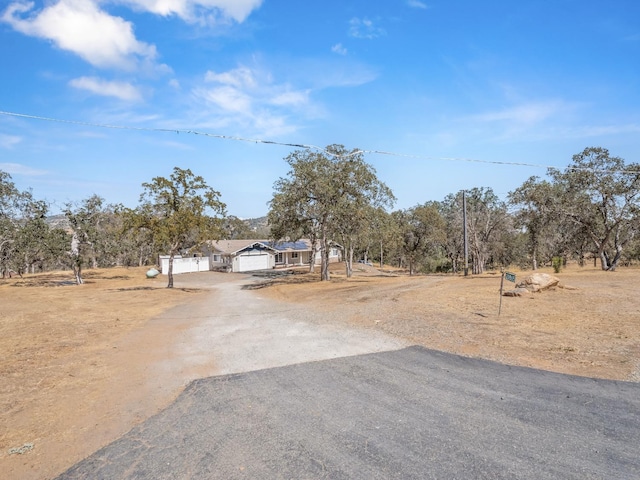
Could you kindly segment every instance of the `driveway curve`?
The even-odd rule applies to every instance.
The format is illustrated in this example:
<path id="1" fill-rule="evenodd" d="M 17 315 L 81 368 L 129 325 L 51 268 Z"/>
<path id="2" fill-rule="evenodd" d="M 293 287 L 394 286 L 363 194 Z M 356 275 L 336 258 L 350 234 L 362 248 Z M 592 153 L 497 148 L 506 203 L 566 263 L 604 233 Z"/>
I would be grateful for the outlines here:
<path id="1" fill-rule="evenodd" d="M 116 441 L 67 470 L 58 479 L 95 478 L 143 479 L 327 478 L 335 479 L 440 478 L 543 479 L 640 478 L 640 385 L 557 374 L 464 357 L 406 345 L 396 339 L 374 332 L 323 324 L 321 315 L 260 297 L 260 291 L 241 288 L 253 281 L 245 277 L 229 277 L 212 286 L 212 276 L 190 276 L 189 286 L 215 290 L 206 300 L 167 312 L 162 321 L 198 319 L 173 342 L 173 366 L 159 365 L 160 370 L 182 365 L 212 362 L 215 376 L 191 382 L 175 402 Z"/>

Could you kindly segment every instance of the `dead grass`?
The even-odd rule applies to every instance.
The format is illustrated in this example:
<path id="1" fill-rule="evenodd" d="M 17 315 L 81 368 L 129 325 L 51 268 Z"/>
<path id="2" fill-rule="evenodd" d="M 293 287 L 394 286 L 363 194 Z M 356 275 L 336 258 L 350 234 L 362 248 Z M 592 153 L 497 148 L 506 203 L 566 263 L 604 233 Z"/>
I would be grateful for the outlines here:
<path id="1" fill-rule="evenodd" d="M 0 425 L 0 471 L 9 449 L 29 442 L 37 442 L 39 447 L 28 455 L 46 457 L 54 471 L 58 461 L 68 462 L 68 457 L 51 454 L 63 447 L 73 459 L 74 445 L 64 445 L 72 436 L 70 432 L 84 429 L 90 442 L 100 445 L 101 438 L 91 439 L 90 430 L 99 411 L 105 411 L 102 405 L 113 404 L 108 386 L 126 376 L 127 366 L 114 361 L 115 346 L 122 337 L 139 328 L 149 319 L 174 305 L 182 303 L 197 294 L 197 290 L 165 289 L 165 279 L 145 279 L 145 269 L 117 269 L 85 272 L 86 283 L 79 286 L 70 281 L 73 277 L 69 272 L 58 272 L 0 281 L 0 379 Z M 18 469 L 15 478 L 41 478 L 41 471 L 35 471 L 31 477 L 28 469 Z M 132 367 L 129 374 L 133 377 L 137 374 Z M 14 464 L 19 461 L 14 457 L 10 459 Z"/>
<path id="2" fill-rule="evenodd" d="M 313 282 L 296 280 L 290 284 L 274 284 L 262 293 L 283 301 L 300 301 L 319 309 L 341 313 L 332 316 L 342 322 L 381 330 L 427 347 L 465 355 L 476 356 L 511 364 L 545 369 L 557 372 L 609 379 L 640 381 L 640 300 L 637 295 L 637 286 L 640 282 L 640 268 L 624 268 L 614 272 L 606 272 L 590 267 L 571 266 L 557 275 L 568 288 L 558 288 L 525 297 L 502 297 L 502 314 L 498 315 L 500 299 L 500 274 L 495 272 L 469 277 L 442 275 L 409 277 L 405 275 L 383 278 L 372 272 L 362 272 L 354 278 L 347 280 L 342 270 L 336 265 L 332 282 L 319 282 L 316 274 Z M 516 270 L 518 280 L 528 273 Z M 505 290 L 515 285 L 505 281 Z M 550 268 L 541 272 L 553 274 Z"/>
<path id="3" fill-rule="evenodd" d="M 122 434 L 133 424 L 165 406 L 173 392 L 148 391 L 149 365 L 169 358 L 168 348 L 182 325 L 176 319 L 150 327 L 149 319 L 176 305 L 182 305 L 201 293 L 196 289 L 165 289 L 165 278 L 146 280 L 143 269 L 112 269 L 86 272 L 86 285 L 74 286 L 70 272 L 56 272 L 0 282 L 0 425 L 0 468 L 5 478 L 39 479 L 62 470 Z M 640 381 L 640 300 L 636 292 L 640 279 L 640 268 L 625 268 L 613 273 L 573 266 L 558 275 L 562 283 L 577 289 L 557 289 L 521 298 L 502 297 L 502 314 L 498 316 L 500 275 L 496 273 L 470 277 L 440 275 L 409 277 L 394 269 L 381 270 L 358 264 L 354 278 L 346 279 L 342 266 L 334 264 L 332 282 L 319 282 L 319 275 L 303 273 L 266 279 L 260 287 L 260 294 L 285 302 L 305 303 L 309 308 L 329 313 L 323 321 L 350 324 L 381 331 L 430 348 L 564 373 L 621 380 Z M 8 455 L 8 450 L 31 442 L 37 446 L 26 455 Z M 527 272 L 516 272 L 519 278 Z"/>

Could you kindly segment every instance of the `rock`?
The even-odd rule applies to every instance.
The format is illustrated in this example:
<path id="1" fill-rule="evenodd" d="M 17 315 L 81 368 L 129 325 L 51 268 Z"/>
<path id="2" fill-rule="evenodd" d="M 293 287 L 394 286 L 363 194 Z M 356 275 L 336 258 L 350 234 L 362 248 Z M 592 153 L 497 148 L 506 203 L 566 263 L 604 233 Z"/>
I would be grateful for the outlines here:
<path id="1" fill-rule="evenodd" d="M 146 272 L 146 277 L 149 278 L 154 278 L 158 276 L 160 272 L 156 269 L 154 268 L 152 268 Z"/>
<path id="2" fill-rule="evenodd" d="M 560 281 L 558 278 L 548 274 L 542 273 L 535 273 L 528 276 L 522 281 L 516 285 L 517 289 L 525 289 L 531 292 L 537 292 L 549 289 L 550 288 L 558 286 Z"/>
<path id="3" fill-rule="evenodd" d="M 515 289 L 503 292 L 503 296 L 518 297 L 522 296 L 529 295 L 531 292 L 525 288 L 515 288 Z"/>

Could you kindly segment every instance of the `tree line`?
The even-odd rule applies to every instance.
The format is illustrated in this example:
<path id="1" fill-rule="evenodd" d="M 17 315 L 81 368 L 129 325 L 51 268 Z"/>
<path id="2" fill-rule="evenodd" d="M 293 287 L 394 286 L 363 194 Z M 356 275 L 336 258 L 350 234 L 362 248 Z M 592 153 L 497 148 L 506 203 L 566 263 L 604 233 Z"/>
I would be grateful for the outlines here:
<path id="1" fill-rule="evenodd" d="M 82 283 L 82 268 L 155 265 L 159 254 L 176 255 L 198 250 L 205 241 L 226 238 L 255 238 L 256 233 L 247 223 L 227 213 L 219 193 L 188 169 L 175 168 L 170 177 L 156 177 L 144 184 L 138 207 L 132 208 L 110 204 L 97 195 L 63 206 L 64 222 L 50 223 L 48 204 L 27 191 L 17 189 L 9 174 L 0 170 L 0 277 L 65 268 L 73 271 L 77 282 Z M 357 149 L 349 150 L 341 145 L 330 145 L 324 151 L 296 150 L 284 159 L 291 169 L 274 184 L 274 194 L 268 205 L 269 238 L 276 241 L 309 238 L 321 254 L 320 278 L 329 280 L 328 257 L 330 248 L 342 247 L 347 277 L 352 275 L 354 261 L 385 263 L 404 268 L 410 273 L 461 272 L 464 267 L 463 223 L 463 192 L 450 193 L 441 201 L 430 201 L 407 209 L 392 210 L 396 198 Z M 591 147 L 574 156 L 566 170 L 549 169 L 546 178 L 531 177 L 502 200 L 488 186 L 465 190 L 469 267 L 474 275 L 491 268 L 514 265 L 530 268 L 575 260 L 581 265 L 591 260 L 607 271 L 640 260 L 640 166 L 610 155 L 605 148 Z"/>
<path id="2" fill-rule="evenodd" d="M 347 276 L 351 276 L 353 259 L 390 263 L 414 273 L 446 272 L 459 273 L 465 266 L 463 220 L 466 216 L 467 245 L 469 266 L 473 274 L 482 274 L 486 269 L 515 265 L 536 270 L 541 265 L 561 265 L 574 259 L 582 266 L 588 261 L 599 262 L 603 270 L 614 271 L 621 262 L 627 264 L 640 260 L 640 166 L 610 155 L 605 148 L 591 147 L 574 156 L 566 170 L 548 169 L 547 178 L 531 177 L 502 200 L 488 187 L 478 187 L 448 195 L 441 201 L 431 201 L 403 210 L 389 211 L 395 200 L 392 191 L 376 177 L 375 170 L 364 161 L 362 151 L 356 150 L 347 151 L 342 145 L 330 145 L 321 153 L 304 150 L 294 152 L 285 159 L 291 168 L 288 174 L 276 182 L 268 216 L 273 238 L 294 240 L 305 236 L 317 245 L 324 260 L 331 239 L 343 248 Z M 321 278 L 329 279 L 328 266 L 323 260 Z"/>

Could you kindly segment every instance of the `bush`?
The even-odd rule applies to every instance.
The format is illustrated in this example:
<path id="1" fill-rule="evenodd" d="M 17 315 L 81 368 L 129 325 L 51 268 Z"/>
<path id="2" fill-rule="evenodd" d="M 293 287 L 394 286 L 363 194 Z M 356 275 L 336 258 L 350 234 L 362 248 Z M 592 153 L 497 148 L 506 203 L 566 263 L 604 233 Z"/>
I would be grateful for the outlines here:
<path id="1" fill-rule="evenodd" d="M 552 260 L 552 266 L 554 270 L 555 274 L 560 273 L 562 265 L 563 265 L 563 261 L 562 257 L 553 257 Z"/>

